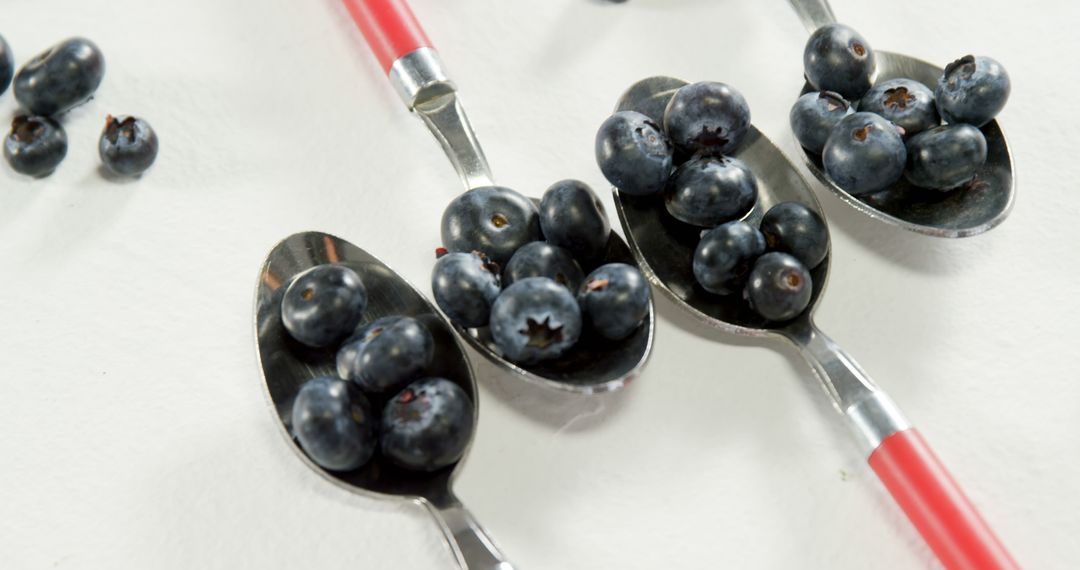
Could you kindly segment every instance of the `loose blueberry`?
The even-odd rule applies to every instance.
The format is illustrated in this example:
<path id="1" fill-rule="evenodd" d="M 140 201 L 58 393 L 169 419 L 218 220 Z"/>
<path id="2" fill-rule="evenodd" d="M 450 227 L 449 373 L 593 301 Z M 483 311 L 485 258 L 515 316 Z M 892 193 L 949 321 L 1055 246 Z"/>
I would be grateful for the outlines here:
<path id="1" fill-rule="evenodd" d="M 880 116 L 872 113 L 858 112 L 842 119 L 830 134 L 823 152 L 823 163 L 827 174 L 839 187 L 854 195 L 870 194 L 885 189 L 899 180 L 902 175 L 906 159 L 906 151 L 903 139 L 896 126 Z"/>
<path id="2" fill-rule="evenodd" d="M 559 357 L 576 343 L 580 335 L 582 324 L 581 312 L 577 302 L 568 289 L 547 278 L 533 277 L 523 279 L 506 288 L 496 300 L 492 308 L 490 324 L 492 337 L 506 359 L 523 364 L 531 364 Z"/>
<path id="3" fill-rule="evenodd" d="M 676 148 L 688 155 L 697 153 L 713 155 L 730 154 L 737 149 L 748 131 L 750 123 L 750 112 L 748 104 L 740 92 L 727 84 L 716 82 L 700 82 L 680 87 L 668 104 L 664 117 L 664 127 Z"/>
<path id="4" fill-rule="evenodd" d="M 14 79 L 14 94 L 20 104 L 35 114 L 50 116 L 63 112 L 89 99 L 101 83 L 106 68 L 102 53 L 94 43 L 84 38 L 71 38 L 59 43 L 34 57 L 19 70 Z"/>
<path id="5" fill-rule="evenodd" d="M 965 123 L 980 127 L 992 120 L 1005 106 L 1011 90 L 1010 78 L 1004 67 L 994 59 L 983 56 L 976 57 L 969 55 L 955 61 L 946 67 L 942 76 L 938 81 L 935 93 L 937 108 L 942 118 L 949 124 Z"/>
<path id="6" fill-rule="evenodd" d="M 948 190 L 956 188 L 970 181 L 986 161 L 987 153 L 987 144 L 984 136 L 980 130 L 968 124 L 957 124 L 937 127 L 921 133 L 910 139 L 907 144 L 907 166 L 903 175 L 914 185 L 929 189 Z"/>
<path id="7" fill-rule="evenodd" d="M 735 221 L 726 223 L 706 232 L 702 237 L 694 252 L 692 268 L 696 280 L 705 290 L 716 294 L 727 295 L 743 290 L 755 260 L 766 252 L 766 241 L 761 232 L 746 222 Z"/>
<path id="8" fill-rule="evenodd" d="M 744 294 L 752 309 L 765 318 L 772 321 L 783 321 L 791 319 L 802 313 L 808 305 L 811 297 L 812 283 L 810 274 L 806 267 L 794 257 L 785 253 L 773 252 L 759 256 L 750 275 Z"/>
<path id="9" fill-rule="evenodd" d="M 533 242 L 524 246 L 517 251 L 506 265 L 503 276 L 504 286 L 509 286 L 516 282 L 526 278 L 535 277 L 546 277 L 567 288 L 571 291 L 576 291 L 584 276 L 583 271 L 568 250 L 543 242 Z"/>
<path id="10" fill-rule="evenodd" d="M 854 112 L 852 106 L 837 93 L 827 91 L 806 93 L 800 97 L 790 111 L 789 118 L 795 137 L 804 148 L 816 154 L 821 154 L 831 130 L 840 120 Z"/>
<path id="11" fill-rule="evenodd" d="M 539 209 L 541 230 L 547 242 L 566 249 L 578 260 L 585 263 L 599 258 L 606 249 L 610 233 L 610 225 L 603 206 L 599 199 L 585 183 L 575 180 L 563 180 L 552 185 L 543 195 Z"/>
<path id="12" fill-rule="evenodd" d="M 908 137 L 940 124 L 940 120 L 935 103 L 934 96 L 930 89 L 921 83 L 911 79 L 899 78 L 882 82 L 876 85 L 865 94 L 859 103 L 859 111 L 875 113 L 892 122 L 904 130 L 904 136 Z"/>
<path id="13" fill-rule="evenodd" d="M 673 149 L 661 127 L 643 114 L 631 111 L 623 111 L 616 113 L 603 122 L 597 134 L 595 142 L 595 152 L 598 165 L 608 181 L 622 192 L 631 195 L 647 195 L 659 192 L 664 188 L 673 165 Z"/>
<path id="14" fill-rule="evenodd" d="M 498 265 L 489 262 L 485 256 L 479 252 L 465 253 L 446 253 L 439 258 L 434 267 L 432 278 L 432 289 L 436 303 L 440 308 L 454 323 L 467 328 L 488 326 L 491 306 L 501 291 L 500 272 Z"/>
<path id="15" fill-rule="evenodd" d="M 19 116 L 12 122 L 12 130 L 5 139 L 4 148 L 4 157 L 15 171 L 28 176 L 41 177 L 51 174 L 64 158 L 67 151 L 67 137 L 63 128 L 56 122 L 48 117 L 30 116 Z"/>
<path id="16" fill-rule="evenodd" d="M 787 253 L 795 257 L 809 269 L 817 267 L 825 258 L 829 249 L 829 236 L 826 223 L 817 212 L 798 202 L 784 202 L 774 206 L 763 216 L 760 226 L 760 231 L 764 236 L 769 250 Z"/>
<path id="17" fill-rule="evenodd" d="M 501 265 L 505 264 L 517 249 L 527 243 L 542 239 L 538 211 L 533 202 L 524 196 L 508 188 L 495 186 L 472 189 L 459 196 L 448 205 L 442 216 L 441 233 L 444 246 L 452 252 L 482 252 L 492 261 Z"/>
<path id="18" fill-rule="evenodd" d="M 876 65 L 874 52 L 864 38 L 857 32 L 846 25 L 834 23 L 819 28 L 812 33 L 804 49 L 804 71 L 807 81 L 818 91 L 833 91 L 850 101 L 858 100 L 870 89 Z"/>
<path id="19" fill-rule="evenodd" d="M 591 329 L 603 337 L 612 340 L 620 340 L 626 338 L 639 328 L 648 314 L 651 298 L 651 291 L 647 282 L 639 270 L 633 266 L 621 263 L 611 263 L 602 266 L 590 273 L 578 290 L 577 299 L 582 311 L 582 317 Z"/>
<path id="20" fill-rule="evenodd" d="M 292 429 L 301 447 L 312 461 L 328 470 L 341 471 L 352 470 L 365 464 L 373 455 L 377 442 L 375 433 L 376 421 L 372 415 L 370 405 L 362 393 L 350 387 L 349 383 L 336 378 L 320 377 L 307 381 L 299 390 L 292 407 Z"/>
<path id="21" fill-rule="evenodd" d="M 727 157 L 712 157 L 698 156 L 680 165 L 672 176 L 665 194 L 665 207 L 672 216 L 685 223 L 702 227 L 711 227 L 743 216 L 753 208 L 758 196 L 757 181 L 749 166 L 738 159 Z"/>
<path id="22" fill-rule="evenodd" d="M 406 316 L 392 316 L 378 319 L 362 327 L 344 342 L 336 356 L 337 371 L 341 378 L 355 382 L 360 388 L 370 393 L 382 393 L 400 390 L 423 371 L 431 363 L 434 352 L 434 340 L 426 327 L 414 318 Z"/>
<path id="23" fill-rule="evenodd" d="M 354 331 L 360 321 L 367 302 L 367 293 L 359 275 L 347 266 L 325 264 L 313 267 L 296 276 L 284 293 L 281 310 L 283 324 L 292 337 L 303 344 L 314 347 L 323 347 L 331 345 Z"/>
<path id="24" fill-rule="evenodd" d="M 157 135 L 146 120 L 129 116 L 117 118 L 109 116 L 106 121 L 106 125 L 99 139 L 99 155 L 104 165 L 113 173 L 128 176 L 139 176 L 155 162 L 159 146 Z"/>
<path id="25" fill-rule="evenodd" d="M 0 35 L 0 94 L 4 93 L 11 82 L 14 72 L 14 61 L 12 52 L 9 45 L 4 38 Z"/>
<path id="26" fill-rule="evenodd" d="M 460 386 L 444 378 L 434 377 L 416 381 L 403 390 L 386 404 L 382 419 L 382 430 L 380 441 L 383 454 L 402 467 L 415 470 L 432 471 L 451 465 L 460 459 L 469 443 L 474 426 L 473 405 L 468 395 Z"/>

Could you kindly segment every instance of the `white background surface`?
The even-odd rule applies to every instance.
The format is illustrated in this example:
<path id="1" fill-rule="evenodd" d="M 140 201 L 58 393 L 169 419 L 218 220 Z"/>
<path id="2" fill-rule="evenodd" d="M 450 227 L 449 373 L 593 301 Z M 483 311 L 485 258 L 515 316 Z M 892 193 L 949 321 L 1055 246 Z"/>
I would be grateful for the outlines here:
<path id="1" fill-rule="evenodd" d="M 263 255 L 282 237 L 307 228 L 337 233 L 381 257 L 425 291 L 442 208 L 460 190 L 457 179 L 423 125 L 404 110 L 337 0 L 4 1 L 2 25 L 19 61 L 73 34 L 93 38 L 107 55 L 107 76 L 95 99 L 66 116 L 70 154 L 53 177 L 33 182 L 0 167 L 0 458 L 0 565 L 6 568 L 452 568 L 435 526 L 418 507 L 354 496 L 327 483 L 302 464 L 282 438 L 266 404 L 254 355 L 251 306 Z M 1020 193 L 1011 219 L 985 236 L 957 241 L 921 237 L 875 223 L 820 192 L 833 232 L 833 273 L 816 321 L 853 354 L 914 420 L 1021 563 L 1030 569 L 1080 566 L 1080 375 L 1077 371 L 1080 187 L 1076 7 L 1067 0 L 1040 2 L 1038 11 L 1019 2 L 845 2 L 833 9 L 877 46 L 944 64 L 970 51 L 999 58 L 1013 76 L 1013 95 L 1001 118 L 1014 150 Z M 862 461 L 793 351 L 707 332 L 660 298 L 656 346 L 648 371 L 624 393 L 584 400 L 524 388 L 476 357 L 482 404 L 478 436 L 455 488 L 520 568 L 932 568 L 937 563 Z M 794 158 L 786 114 L 800 87 L 804 29 L 784 1 L 633 0 L 615 6 L 592 0 L 414 0 L 414 8 L 447 61 L 500 183 L 536 196 L 559 178 L 583 178 L 612 203 L 591 154 L 594 133 L 624 86 L 653 73 L 725 81 L 744 91 L 757 126 Z M 101 178 L 95 146 L 106 113 L 144 115 L 163 141 L 158 163 L 142 181 L 123 185 Z M 9 90 L 0 100 L 0 116 L 11 117 L 17 106 Z"/>

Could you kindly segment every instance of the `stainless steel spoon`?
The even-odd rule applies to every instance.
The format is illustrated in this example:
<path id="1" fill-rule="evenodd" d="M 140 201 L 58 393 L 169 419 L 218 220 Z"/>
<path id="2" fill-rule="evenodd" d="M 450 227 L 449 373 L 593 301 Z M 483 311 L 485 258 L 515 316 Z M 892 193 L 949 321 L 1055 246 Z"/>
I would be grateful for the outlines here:
<path id="1" fill-rule="evenodd" d="M 407 107 L 422 119 L 442 146 L 467 190 L 494 184 L 487 161 L 460 102 L 453 82 L 447 77 L 437 53 L 404 0 L 343 0 L 346 6 Z M 585 337 L 559 360 L 525 367 L 504 359 L 486 327 L 467 329 L 454 326 L 470 345 L 499 367 L 528 382 L 556 389 L 585 394 L 606 392 L 625 387 L 646 364 L 652 348 L 654 329 L 654 310 L 651 302 L 643 325 L 630 337 L 616 343 Z M 615 233 L 611 233 L 603 263 L 619 262 L 637 265 L 625 243 Z"/>
<path id="2" fill-rule="evenodd" d="M 915 232 L 939 237 L 956 238 L 981 234 L 1000 224 L 1010 214 L 1015 198 L 1015 181 L 1011 154 L 1006 138 L 995 119 L 981 128 L 987 143 L 987 160 L 976 176 L 975 182 L 967 187 L 948 192 L 921 189 L 902 179 L 887 190 L 867 196 L 853 196 L 832 182 L 822 167 L 821 157 L 805 150 L 796 142 L 808 168 L 823 184 L 847 204 L 875 219 Z M 914 79 L 933 89 L 943 72 L 942 68 L 912 57 L 887 51 L 874 50 L 877 68 L 874 82 L 898 78 Z M 822 26 L 837 22 L 827 0 L 788 0 L 810 33 Z M 801 93 L 813 90 L 807 83 Z"/>
<path id="3" fill-rule="evenodd" d="M 691 263 L 701 230 L 680 225 L 667 215 L 660 196 L 636 197 L 613 190 L 616 208 L 630 247 L 650 282 L 701 323 L 730 333 L 791 342 L 808 362 L 882 482 L 948 568 L 1014 568 L 1014 562 L 916 430 L 895 405 L 851 357 L 813 324 L 813 313 L 825 285 L 832 253 L 812 272 L 813 288 L 811 304 L 803 314 L 789 322 L 771 323 L 751 312 L 739 296 L 726 297 L 708 294 L 695 283 Z M 736 156 L 749 164 L 758 179 L 760 196 L 757 211 L 766 211 L 776 203 L 795 200 L 821 213 L 820 206 L 806 182 L 778 148 L 752 126 Z M 668 77 L 652 77 L 633 85 L 619 100 L 616 110 L 637 110 L 645 113 L 663 107 L 681 82 Z"/>
<path id="4" fill-rule="evenodd" d="M 258 355 L 268 396 L 281 422 L 282 430 L 301 460 L 328 480 L 350 491 L 363 495 L 411 502 L 424 506 L 437 522 L 447 544 L 462 568 L 470 570 L 513 570 L 511 566 L 484 530 L 451 491 L 451 482 L 464 460 L 432 473 L 417 472 L 398 468 L 378 455 L 360 469 L 348 472 L 328 471 L 311 461 L 296 442 L 291 429 L 291 411 L 294 398 L 305 381 L 318 376 L 336 377 L 334 350 L 305 348 L 292 340 L 282 324 L 280 316 L 281 299 L 288 284 L 294 276 L 311 267 L 327 263 L 343 264 L 359 272 L 369 295 L 363 323 L 385 316 L 410 315 L 425 324 L 435 340 L 435 356 L 427 374 L 444 377 L 458 383 L 470 396 L 474 404 L 474 425 L 477 418 L 477 397 L 474 376 L 464 352 L 453 331 L 434 307 L 411 285 L 375 257 L 341 238 L 318 232 L 305 232 L 292 235 L 275 246 L 264 261 L 256 291 L 255 320 Z"/>

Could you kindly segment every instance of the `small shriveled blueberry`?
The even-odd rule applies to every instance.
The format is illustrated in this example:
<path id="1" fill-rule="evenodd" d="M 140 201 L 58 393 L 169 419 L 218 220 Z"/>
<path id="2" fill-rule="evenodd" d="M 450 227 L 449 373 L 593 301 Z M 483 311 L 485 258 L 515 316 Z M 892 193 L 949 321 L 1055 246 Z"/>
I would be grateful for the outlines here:
<path id="1" fill-rule="evenodd" d="M 331 345 L 353 332 L 362 318 L 367 302 L 367 293 L 359 275 L 349 267 L 333 264 L 323 264 L 311 268 L 297 275 L 287 288 L 283 297 L 281 311 L 282 322 L 292 337 L 303 344 L 314 347 L 323 347 Z"/>
<path id="2" fill-rule="evenodd" d="M 705 233 L 701 238 L 694 252 L 692 268 L 696 280 L 705 290 L 715 294 L 728 295 L 742 290 L 746 283 L 755 260 L 766 251 L 766 241 L 761 232 L 746 222 L 740 221 L 732 221 L 721 225 Z"/>
<path id="3" fill-rule="evenodd" d="M 980 127 L 992 120 L 1004 107 L 1010 94 L 1011 86 L 1009 75 L 1001 64 L 989 57 L 968 55 L 953 62 L 947 66 L 935 89 L 935 97 L 938 111 L 943 119 L 949 124 L 964 123 Z"/>
<path id="4" fill-rule="evenodd" d="M 809 269 L 817 267 L 825 258 L 829 249 L 829 236 L 826 223 L 817 212 L 798 202 L 784 202 L 774 206 L 763 216 L 760 226 L 760 231 L 764 236 L 769 250 L 787 253 L 795 257 Z"/>
<path id="5" fill-rule="evenodd" d="M 607 118 L 598 130 L 595 142 L 595 151 L 597 163 L 606 179 L 621 192 L 631 195 L 646 195 L 658 193 L 664 188 L 673 166 L 673 149 L 664 131 L 646 115 L 632 111 L 620 111 Z"/>
<path id="6" fill-rule="evenodd" d="M 346 471 L 360 467 L 372 457 L 377 443 L 375 432 L 376 422 L 371 412 L 370 405 L 364 395 L 343 380 L 327 377 L 319 377 L 308 381 L 299 390 L 292 407 L 292 431 L 301 447 L 312 461 L 324 468 L 336 471 Z"/>
<path id="7" fill-rule="evenodd" d="M 726 84 L 718 82 L 700 82 L 684 86 L 677 90 L 665 110 L 664 127 L 676 148 L 689 156 L 696 153 L 714 155 L 730 154 L 738 148 L 748 131 L 750 124 L 750 110 L 746 100 L 738 90 Z"/>
<path id="8" fill-rule="evenodd" d="M 523 279 L 506 288 L 496 300 L 492 308 L 490 324 L 492 336 L 505 358 L 514 362 L 530 364 L 559 357 L 576 343 L 581 333 L 582 321 L 580 308 L 572 293 L 565 287 L 548 278 L 533 277 Z"/>
<path id="9" fill-rule="evenodd" d="M 968 124 L 938 126 L 909 139 L 907 146 L 907 164 L 904 175 L 914 185 L 929 189 L 948 190 L 956 188 L 972 180 L 987 158 L 987 144 L 984 136 L 980 130 Z"/>
<path id="10" fill-rule="evenodd" d="M 99 155 L 104 165 L 113 173 L 126 176 L 139 176 L 154 163 L 159 149 L 158 137 L 150 125 L 145 120 L 130 116 L 119 117 L 107 116 L 106 125 L 99 139 Z"/>
<path id="11" fill-rule="evenodd" d="M 864 38 L 852 28 L 842 24 L 835 23 L 820 27 L 812 33 L 806 44 L 804 51 L 804 71 L 806 79 L 818 91 L 835 91 L 851 102 L 858 99 L 869 90 L 876 65 L 874 52 Z"/>
<path id="12" fill-rule="evenodd" d="M 370 393 L 383 393 L 399 390 L 422 373 L 431 362 L 434 352 L 434 341 L 428 329 L 419 321 L 409 316 L 392 316 L 378 319 L 360 328 L 343 343 L 336 356 L 337 371 L 341 378 L 355 382 L 360 388 Z"/>
<path id="13" fill-rule="evenodd" d="M 880 116 L 872 113 L 858 112 L 845 118 L 835 127 L 827 140 L 822 159 L 826 173 L 839 187 L 853 195 L 862 195 L 877 192 L 889 187 L 901 178 L 906 160 L 906 151 L 903 139 L 896 126 Z"/>
<path id="14" fill-rule="evenodd" d="M 808 306 L 812 291 L 811 275 L 805 266 L 794 257 L 785 253 L 771 252 L 759 257 L 751 273 L 744 292 L 745 297 L 753 310 L 763 317 L 772 321 L 785 321 L 800 315 Z"/>
<path id="15" fill-rule="evenodd" d="M 540 223 L 542 232 L 547 242 L 566 249 L 581 263 L 587 263 L 600 257 L 606 249 L 610 234 L 610 225 L 603 205 L 588 185 L 578 180 L 564 180 L 554 184 L 545 191 L 540 204 Z"/>
<path id="16" fill-rule="evenodd" d="M 522 279 L 533 277 L 546 277 L 567 288 L 571 291 L 576 291 L 584 276 L 582 270 L 568 250 L 545 242 L 533 242 L 521 247 L 511 258 L 504 269 L 503 280 L 504 286 L 509 286 Z"/>
<path id="17" fill-rule="evenodd" d="M 443 254 L 436 262 L 432 276 L 432 289 L 435 300 L 442 311 L 457 325 L 468 328 L 488 326 L 491 306 L 501 291 L 500 270 L 497 264 L 492 263 L 482 254 L 478 252 L 465 253 L 458 252 Z"/>
<path id="18" fill-rule="evenodd" d="M 14 79 L 14 94 L 20 104 L 35 114 L 49 116 L 63 112 L 89 99 L 94 93 L 102 81 L 105 69 L 104 58 L 99 48 L 90 40 L 76 37 L 65 40 L 34 57 L 19 70 Z"/>
<path id="19" fill-rule="evenodd" d="M 51 174 L 65 157 L 68 145 L 65 131 L 58 123 L 48 117 L 30 116 L 19 116 L 14 119 L 11 131 L 4 141 L 4 157 L 15 171 L 28 176 L 41 177 Z"/>
<path id="20" fill-rule="evenodd" d="M 926 86 L 914 79 L 898 78 L 879 83 L 863 96 L 859 103 L 859 111 L 875 113 L 892 122 L 903 129 L 906 138 L 940 124 L 940 120 L 932 91 Z"/>
<path id="21" fill-rule="evenodd" d="M 814 153 L 821 154 L 831 130 L 840 120 L 854 112 L 852 106 L 837 93 L 825 91 L 807 93 L 798 98 L 791 110 L 789 116 L 790 123 L 795 136 L 801 146 Z"/>
<path id="22" fill-rule="evenodd" d="M 15 70 L 13 55 L 10 47 L 2 35 L 0 38 L 0 94 L 4 93 L 8 87 L 12 79 Z"/>
<path id="23" fill-rule="evenodd" d="M 532 201 L 515 191 L 505 187 L 491 186 L 477 188 L 466 192 L 453 200 L 444 211 L 441 224 L 441 234 L 444 246 L 452 252 L 482 252 L 492 261 L 501 265 L 505 264 L 517 249 L 527 243 L 542 239 L 538 210 Z"/>
<path id="24" fill-rule="evenodd" d="M 753 208 L 758 196 L 757 180 L 748 165 L 736 158 L 699 156 L 691 159 L 679 166 L 673 175 L 665 192 L 665 207 L 672 216 L 685 223 L 702 227 L 711 227 L 743 216 Z"/>
<path id="25" fill-rule="evenodd" d="M 433 471 L 453 464 L 461 458 L 470 441 L 474 426 L 473 404 L 467 393 L 458 385 L 444 378 L 434 377 L 416 381 L 404 389 L 386 404 L 382 418 L 380 442 L 383 454 L 395 463 L 410 470 Z"/>
<path id="26" fill-rule="evenodd" d="M 577 291 L 577 299 L 582 311 L 582 318 L 591 329 L 603 337 L 612 340 L 620 340 L 629 336 L 641 326 L 648 313 L 651 300 L 651 290 L 644 277 L 638 269 L 630 265 L 621 263 L 610 263 L 602 266 L 590 273 Z"/>

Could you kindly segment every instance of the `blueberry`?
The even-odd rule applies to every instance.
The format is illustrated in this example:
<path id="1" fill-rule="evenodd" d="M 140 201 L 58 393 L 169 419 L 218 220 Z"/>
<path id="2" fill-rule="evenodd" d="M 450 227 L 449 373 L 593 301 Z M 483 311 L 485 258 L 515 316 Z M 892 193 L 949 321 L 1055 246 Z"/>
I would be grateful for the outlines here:
<path id="1" fill-rule="evenodd" d="M 4 94 L 12 79 L 14 71 L 14 61 L 12 52 L 8 44 L 4 38 L 0 35 L 0 94 Z"/>
<path id="2" fill-rule="evenodd" d="M 873 113 L 858 112 L 845 118 L 834 128 L 827 141 L 823 154 L 823 163 L 827 174 L 839 187 L 854 195 L 870 194 L 885 189 L 899 180 L 902 175 L 906 158 L 904 142 L 897 128 L 887 120 Z"/>
<path id="3" fill-rule="evenodd" d="M 506 288 L 496 300 L 492 308 L 490 323 L 492 337 L 503 354 L 509 360 L 524 364 L 531 364 L 559 357 L 577 342 L 580 335 L 582 324 L 581 312 L 577 302 L 568 289 L 547 278 L 541 277 L 532 277 L 520 280 Z"/>
<path id="4" fill-rule="evenodd" d="M 795 257 L 810 270 L 816 267 L 825 259 L 829 249 L 829 236 L 826 223 L 817 212 L 798 202 L 784 202 L 774 206 L 763 216 L 760 226 L 760 231 L 764 235 L 768 249 L 789 254 Z"/>
<path id="5" fill-rule="evenodd" d="M 935 103 L 934 96 L 930 89 L 918 81 L 904 78 L 898 78 L 878 83 L 865 94 L 859 103 L 859 111 L 875 113 L 892 122 L 904 130 L 904 136 L 908 137 L 940 124 L 940 120 Z"/>
<path id="6" fill-rule="evenodd" d="M 362 327 L 345 341 L 337 353 L 336 360 L 337 370 L 340 377 L 354 382 L 365 391 L 371 393 L 383 393 L 399 390 L 416 377 L 431 363 L 434 352 L 434 340 L 426 327 L 414 318 L 406 316 L 392 316 L 378 319 Z"/>
<path id="7" fill-rule="evenodd" d="M 757 181 L 749 166 L 738 159 L 727 157 L 706 157 L 700 156 L 691 159 L 679 166 L 673 175 L 665 192 L 665 207 L 672 216 L 685 223 L 702 227 L 711 227 L 743 216 L 753 208 L 758 196 Z"/>
<path id="8" fill-rule="evenodd" d="M 811 297 L 812 283 L 810 274 L 806 267 L 794 257 L 785 253 L 771 252 L 759 257 L 750 275 L 744 294 L 752 309 L 766 319 L 773 321 L 782 321 L 791 319 L 802 313 L 808 305 Z"/>
<path id="9" fill-rule="evenodd" d="M 19 116 L 14 119 L 11 131 L 5 139 L 4 148 L 4 157 L 15 171 L 29 176 L 42 177 L 51 174 L 67 154 L 67 137 L 63 128 L 56 122 L 48 117 L 32 116 Z"/>
<path id="10" fill-rule="evenodd" d="M 501 291 L 500 272 L 498 265 L 492 263 L 480 252 L 464 253 L 458 252 L 442 255 L 435 264 L 432 276 L 432 289 L 436 303 L 445 314 L 457 325 L 468 328 L 488 326 L 491 306 Z"/>
<path id="11" fill-rule="evenodd" d="M 381 447 L 384 455 L 401 466 L 412 470 L 433 471 L 452 464 L 460 459 L 469 443 L 474 426 L 473 404 L 467 393 L 458 385 L 444 378 L 434 377 L 416 381 L 400 392 L 386 404 L 382 419 Z"/>
<path id="12" fill-rule="evenodd" d="M 571 291 L 576 291 L 584 276 L 582 270 L 569 251 L 545 242 L 534 242 L 525 245 L 516 252 L 507 264 L 503 273 L 503 286 L 509 286 L 522 279 L 533 277 L 546 277 L 567 288 Z"/>
<path id="13" fill-rule="evenodd" d="M 495 186 L 475 188 L 455 198 L 447 207 L 442 216 L 441 233 L 444 246 L 452 252 L 482 252 L 492 261 L 500 265 L 505 264 L 517 249 L 527 243 L 542 239 L 538 211 L 533 202 L 524 196 L 508 188 Z"/>
<path id="14" fill-rule="evenodd" d="M 580 262 L 585 263 L 599 258 L 606 249 L 610 233 L 610 225 L 603 206 L 599 199 L 585 183 L 575 180 L 564 180 L 554 184 L 545 191 L 539 208 L 541 230 L 547 242 L 566 249 Z"/>
<path id="15" fill-rule="evenodd" d="M 633 111 L 622 111 L 616 113 L 603 122 L 597 134 L 595 142 L 595 151 L 597 162 L 606 179 L 621 192 L 631 195 L 647 195 L 659 192 L 664 188 L 673 165 L 673 149 L 663 130 L 647 116 Z"/>
<path id="16" fill-rule="evenodd" d="M 990 57 L 968 55 L 949 64 L 938 82 L 935 92 L 937 108 L 943 119 L 950 124 L 965 123 L 980 127 L 992 120 L 1005 106 L 1011 90 L 1010 77 L 1002 65 Z"/>
<path id="17" fill-rule="evenodd" d="M 716 82 L 700 82 L 683 86 L 674 94 L 665 111 L 664 127 L 676 148 L 688 155 L 698 153 L 714 155 L 729 154 L 736 150 L 747 133 L 750 125 L 750 112 L 748 104 L 741 93 L 727 84 Z"/>
<path id="18" fill-rule="evenodd" d="M 870 89 L 876 65 L 874 52 L 864 38 L 857 32 L 846 25 L 834 23 L 819 28 L 812 33 L 806 44 L 804 51 L 804 71 L 807 81 L 818 91 L 833 91 L 850 101 L 858 100 Z"/>
<path id="19" fill-rule="evenodd" d="M 156 158 L 159 146 L 157 135 L 146 120 L 129 116 L 119 118 L 110 116 L 106 119 L 106 125 L 99 139 L 99 155 L 104 165 L 112 172 L 119 175 L 134 176 L 140 175 L 152 165 Z"/>
<path id="20" fill-rule="evenodd" d="M 925 188 L 944 190 L 954 189 L 970 181 L 985 162 L 987 155 L 987 144 L 984 136 L 979 129 L 967 124 L 960 124 L 936 127 L 913 137 L 907 142 L 907 166 L 903 175 L 913 184 Z"/>
<path id="21" fill-rule="evenodd" d="M 345 471 L 357 468 L 366 463 L 373 455 L 377 443 L 375 434 L 376 422 L 372 415 L 370 405 L 365 397 L 343 380 L 327 377 L 319 377 L 308 381 L 299 390 L 292 407 L 292 429 L 301 447 L 312 461 L 328 470 Z"/>
<path id="22" fill-rule="evenodd" d="M 793 132 L 800 145 L 815 154 L 821 154 L 831 130 L 840 120 L 854 112 L 852 106 L 838 94 L 834 92 L 825 91 L 806 93 L 800 97 L 790 111 L 789 118 Z"/>
<path id="23" fill-rule="evenodd" d="M 715 294 L 728 295 L 742 290 L 747 280 L 755 260 L 766 252 L 766 241 L 761 232 L 746 222 L 734 221 L 726 223 L 706 232 L 701 238 L 694 252 L 692 267 L 695 279 L 705 290 Z"/>
<path id="24" fill-rule="evenodd" d="M 102 53 L 94 43 L 84 38 L 70 38 L 37 55 L 20 69 L 14 79 L 14 94 L 19 103 L 33 113 L 40 115 L 54 115 L 65 111 L 89 99 L 101 83 L 106 68 Z"/>
<path id="25" fill-rule="evenodd" d="M 292 337 L 303 344 L 314 347 L 323 347 L 333 344 L 352 332 L 360 321 L 367 302 L 367 293 L 359 275 L 347 266 L 325 264 L 310 268 L 296 276 L 284 293 L 281 310 L 283 324 Z"/>
<path id="26" fill-rule="evenodd" d="M 611 340 L 620 340 L 627 337 L 639 328 L 648 314 L 651 298 L 651 291 L 647 282 L 639 270 L 631 265 L 620 263 L 610 263 L 602 266 L 590 273 L 577 291 L 577 299 L 582 311 L 583 318 L 590 328 L 601 336 Z"/>

